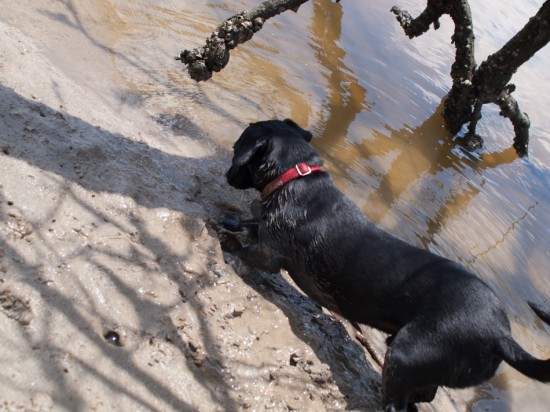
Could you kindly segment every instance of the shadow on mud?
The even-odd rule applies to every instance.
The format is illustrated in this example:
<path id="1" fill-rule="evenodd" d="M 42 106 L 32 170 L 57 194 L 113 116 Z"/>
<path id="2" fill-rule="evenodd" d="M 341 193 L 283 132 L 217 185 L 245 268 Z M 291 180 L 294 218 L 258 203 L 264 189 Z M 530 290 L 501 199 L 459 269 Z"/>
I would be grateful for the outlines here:
<path id="1" fill-rule="evenodd" d="M 238 409 L 233 399 L 215 387 L 224 379 L 218 369 L 203 363 L 199 367 L 191 345 L 180 336 L 181 327 L 173 323 L 169 311 L 173 308 L 168 304 L 158 305 L 127 285 L 126 280 L 103 263 L 105 258 L 114 257 L 120 260 L 120 266 L 147 265 L 151 255 L 156 256 L 159 272 L 167 274 L 180 289 L 189 288 L 184 271 L 178 263 L 188 258 L 185 254 L 175 254 L 165 239 L 160 238 L 137 217 L 130 218 L 133 226 L 130 230 L 106 209 L 95 209 L 91 198 L 84 197 L 76 188 L 81 187 L 93 193 L 112 193 L 131 198 L 138 204 L 150 209 L 163 208 L 187 213 L 190 222 L 198 221 L 206 212 L 196 204 L 200 202 L 214 208 L 219 199 L 211 193 L 221 193 L 222 180 L 213 178 L 214 160 L 181 157 L 172 155 L 121 135 L 109 132 L 64 112 L 55 110 L 41 103 L 23 98 L 12 89 L 0 85 L 0 120 L 4 132 L 0 137 L 0 156 L 19 159 L 49 174 L 53 185 L 61 186 L 56 203 L 41 221 L 34 221 L 32 225 L 41 229 L 52 225 L 56 211 L 68 198 L 103 224 L 111 225 L 122 233 L 129 232 L 146 251 L 140 250 L 137 245 L 129 258 L 108 247 L 102 249 L 93 244 L 77 252 L 95 272 L 106 278 L 130 304 L 129 312 L 138 314 L 143 331 L 152 330 L 161 338 L 170 336 L 170 342 L 182 352 L 196 378 L 217 402 L 229 411 Z M 133 353 L 108 344 L 103 337 L 104 331 L 99 325 L 112 326 L 114 320 L 102 317 L 100 307 L 92 308 L 92 322 L 85 305 L 48 279 L 43 267 L 21 253 L 9 240 L 2 237 L 0 241 L 0 257 L 9 263 L 0 283 L 5 289 L 13 280 L 25 284 L 45 301 L 52 314 L 63 316 L 69 324 L 83 335 L 89 350 L 96 351 L 145 387 L 146 391 L 177 410 L 192 410 L 192 405 L 174 391 L 169 382 L 159 379 L 138 364 Z M 39 339 L 24 331 L 43 372 L 51 379 L 53 400 L 71 410 L 86 409 L 85 401 L 72 386 L 71 378 L 52 353 L 69 353 L 52 336 L 57 332 L 47 329 Z M 78 363 L 80 368 L 100 381 L 113 392 L 123 394 L 149 410 L 157 409 L 140 390 L 126 386 L 83 357 Z M 59 253 L 44 234 L 45 230 L 34 230 L 32 235 L 36 237 L 40 246 L 35 252 L 44 263 L 52 260 Z M 6 198 L 0 184 L 0 219 L 14 219 L 13 202 Z M 74 282 L 79 282 L 82 290 L 86 289 L 80 274 L 67 265 L 64 269 Z M 203 323 L 202 330 L 205 341 L 209 339 L 207 327 Z M 151 325 L 153 319 L 159 319 L 163 326 Z M 204 183 L 218 190 L 205 191 Z M 194 230 L 183 223 L 179 230 Z M 218 359 L 220 354 L 211 353 L 209 358 Z M 200 313 L 202 308 L 197 305 L 195 312 Z M 76 256 L 65 256 L 67 262 Z M 149 336 L 151 344 L 156 336 Z M 43 322 L 38 318 L 33 322 Z"/>

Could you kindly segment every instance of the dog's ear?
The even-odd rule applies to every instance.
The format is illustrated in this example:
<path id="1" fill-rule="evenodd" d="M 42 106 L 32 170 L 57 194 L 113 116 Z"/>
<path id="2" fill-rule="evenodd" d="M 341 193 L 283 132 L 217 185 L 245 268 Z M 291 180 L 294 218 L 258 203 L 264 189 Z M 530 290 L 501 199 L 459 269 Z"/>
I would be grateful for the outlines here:
<path id="1" fill-rule="evenodd" d="M 302 128 L 292 120 L 290 119 L 285 119 L 284 122 L 298 130 L 298 131 L 304 139 L 308 144 L 311 140 L 313 136 L 311 132 Z"/>
<path id="2" fill-rule="evenodd" d="M 239 167 L 246 165 L 253 157 L 259 154 L 264 151 L 267 145 L 267 138 L 260 138 L 252 145 L 248 146 L 244 148 L 240 148 L 234 152 L 233 165 Z"/>
<path id="3" fill-rule="evenodd" d="M 252 174 L 250 170 L 247 166 L 248 163 L 252 161 L 255 156 L 260 156 L 266 149 L 268 143 L 266 138 L 259 138 L 254 144 L 243 147 L 234 146 L 234 155 L 231 167 L 226 174 L 226 177 L 229 184 L 234 187 L 242 190 L 254 187 L 254 182 Z"/>

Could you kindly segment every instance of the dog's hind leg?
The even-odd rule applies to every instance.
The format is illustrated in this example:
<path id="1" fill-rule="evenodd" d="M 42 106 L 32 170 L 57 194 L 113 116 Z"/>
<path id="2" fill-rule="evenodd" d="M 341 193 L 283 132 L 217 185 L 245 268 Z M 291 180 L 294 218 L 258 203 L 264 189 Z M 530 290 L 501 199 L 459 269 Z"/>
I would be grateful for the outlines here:
<path id="1" fill-rule="evenodd" d="M 431 387 L 420 390 L 415 391 L 410 395 L 408 400 L 409 404 L 416 403 L 428 403 L 433 401 L 436 395 L 438 390 L 437 386 Z"/>
<path id="2" fill-rule="evenodd" d="M 383 410 L 386 412 L 408 412 L 409 396 L 411 391 L 408 387 L 407 382 L 407 378 L 402 375 L 407 372 L 398 356 L 394 356 L 392 349 L 391 347 L 386 354 L 382 374 L 383 406 Z"/>
<path id="3" fill-rule="evenodd" d="M 438 374 L 448 372 L 443 370 L 444 364 L 439 358 L 439 354 L 429 348 L 429 342 L 416 334 L 410 333 L 408 329 L 414 330 L 418 328 L 409 324 L 396 334 L 386 354 L 382 375 L 383 402 L 385 411 L 397 412 L 410 411 L 416 410 L 415 402 L 431 402 L 435 397 L 437 390 L 437 384 L 440 380 Z"/>

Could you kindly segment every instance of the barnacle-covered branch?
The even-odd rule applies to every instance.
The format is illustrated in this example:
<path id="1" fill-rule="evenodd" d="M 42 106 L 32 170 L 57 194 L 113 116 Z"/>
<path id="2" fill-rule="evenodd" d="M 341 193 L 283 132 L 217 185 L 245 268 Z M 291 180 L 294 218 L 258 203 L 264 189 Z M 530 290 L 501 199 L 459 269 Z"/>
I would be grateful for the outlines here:
<path id="1" fill-rule="evenodd" d="M 482 138 L 474 132 L 481 117 L 481 109 L 484 104 L 491 103 L 497 104 L 501 109 L 501 115 L 510 119 L 515 130 L 514 147 L 519 156 L 527 156 L 530 123 L 527 115 L 519 110 L 518 102 L 510 95 L 516 87 L 508 83 L 517 69 L 550 41 L 550 0 L 545 2 L 534 17 L 504 46 L 498 52 L 488 57 L 477 69 L 474 57 L 474 38 L 471 12 L 467 0 L 428 0 L 426 9 L 415 19 L 397 6 L 392 9 L 405 32 L 411 38 L 421 35 L 429 29 L 431 23 L 438 28 L 438 18 L 443 14 L 449 14 L 455 23 L 455 30 L 452 40 L 456 47 L 455 61 L 451 70 L 453 86 L 447 97 L 443 113 L 448 129 L 454 134 L 458 133 L 464 124 L 470 122 L 469 129 L 465 137 L 467 148 L 474 149 L 482 145 Z"/>
<path id="2" fill-rule="evenodd" d="M 504 88 L 500 94 L 497 103 L 500 106 L 501 110 L 500 114 L 505 117 L 509 118 L 514 128 L 515 136 L 513 146 L 518 156 L 522 157 L 527 156 L 528 152 L 530 121 L 528 115 L 520 110 L 517 102 L 511 94 L 510 87 L 514 85 L 509 85 L 509 87 Z"/>
<path id="3" fill-rule="evenodd" d="M 515 134 L 513 146 L 520 157 L 528 155 L 529 131 L 530 123 L 528 115 L 520 111 L 518 103 L 511 94 L 515 90 L 515 86 L 509 83 L 516 71 L 538 51 L 550 42 L 550 0 L 547 0 L 541 7 L 535 16 L 531 18 L 523 28 L 498 51 L 487 58 L 476 71 L 473 81 L 475 88 L 475 95 L 476 101 L 482 104 L 491 103 L 497 104 L 501 109 L 501 115 L 511 120 Z"/>
<path id="4" fill-rule="evenodd" d="M 428 31 L 432 23 L 436 30 L 439 26 L 439 18 L 446 13 L 451 17 L 455 25 L 455 29 L 452 40 L 456 48 L 455 61 L 451 69 L 451 77 L 453 81 L 453 86 L 446 100 L 443 115 L 450 130 L 454 135 L 460 130 L 463 124 L 468 122 L 471 114 L 472 94 L 472 81 L 476 64 L 474 56 L 474 38 L 472 17 L 469 3 L 465 0 L 428 0 L 427 7 L 417 18 L 413 19 L 408 12 L 393 6 L 392 11 L 408 36 L 411 38 L 419 36 Z"/>
<path id="5" fill-rule="evenodd" d="M 391 11 L 395 14 L 398 21 L 404 30 L 406 35 L 410 38 L 418 37 L 428 31 L 431 25 L 434 24 L 434 29 L 438 29 L 440 25 L 439 23 L 439 19 L 445 12 L 445 2 L 441 1 L 434 1 L 432 0 L 428 2 L 426 9 L 416 18 L 413 18 L 408 11 L 402 9 L 398 6 L 392 7 Z"/>
<path id="6" fill-rule="evenodd" d="M 187 67 L 188 72 L 191 78 L 197 81 L 205 81 L 212 77 L 213 72 L 217 72 L 224 68 L 229 61 L 230 55 L 229 51 L 252 38 L 254 34 L 262 28 L 266 20 L 288 10 L 297 11 L 300 6 L 309 0 L 270 0 L 249 11 L 242 12 L 227 19 L 207 38 L 205 45 L 191 50 L 184 50 L 176 59 L 182 61 Z"/>

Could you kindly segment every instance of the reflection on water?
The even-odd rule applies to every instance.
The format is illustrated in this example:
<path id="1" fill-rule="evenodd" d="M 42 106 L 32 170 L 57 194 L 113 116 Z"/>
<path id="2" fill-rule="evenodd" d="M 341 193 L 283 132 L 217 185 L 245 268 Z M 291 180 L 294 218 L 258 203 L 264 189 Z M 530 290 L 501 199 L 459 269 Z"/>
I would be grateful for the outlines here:
<path id="1" fill-rule="evenodd" d="M 142 105 L 156 118 L 182 123 L 181 127 L 207 136 L 228 149 L 247 122 L 270 118 L 291 117 L 316 133 L 315 145 L 323 154 L 338 186 L 357 202 L 371 219 L 411 242 L 464 263 L 489 282 L 509 307 L 517 338 L 526 349 L 540 357 L 549 357 L 550 330 L 535 319 L 524 302 L 528 299 L 545 299 L 550 306 L 550 282 L 547 271 L 550 266 L 550 120 L 546 98 L 550 93 L 550 81 L 547 75 L 550 59 L 548 47 L 520 69 L 514 78 L 519 103 L 533 123 L 530 160 L 519 160 L 511 148 L 512 128 L 493 107 L 485 109 L 479 132 L 486 137 L 486 147 L 480 154 L 468 154 L 453 144 L 440 116 L 442 101 L 451 84 L 449 73 L 455 51 L 449 40 L 453 30 L 451 19 L 442 18 L 442 28 L 410 41 L 388 10 L 397 3 L 418 15 L 426 2 L 415 0 L 381 0 L 377 2 L 314 0 L 301 7 L 298 13 L 287 12 L 270 21 L 252 41 L 233 51 L 229 65 L 211 81 L 197 85 L 189 80 L 173 57 L 183 48 L 198 47 L 223 18 L 258 4 L 253 0 L 121 1 L 67 2 L 72 18 L 67 24 L 77 25 L 86 33 L 95 52 L 108 56 L 117 76 L 105 85 L 106 92 L 121 96 L 121 106 Z M 543 4 L 543 0 L 471 2 L 476 32 L 478 62 L 503 44 Z M 504 367 L 494 380 L 477 391 L 471 400 L 473 410 L 545 410 L 550 401 L 549 390 Z M 92 81 L 76 69 L 73 74 L 83 84 Z"/>

